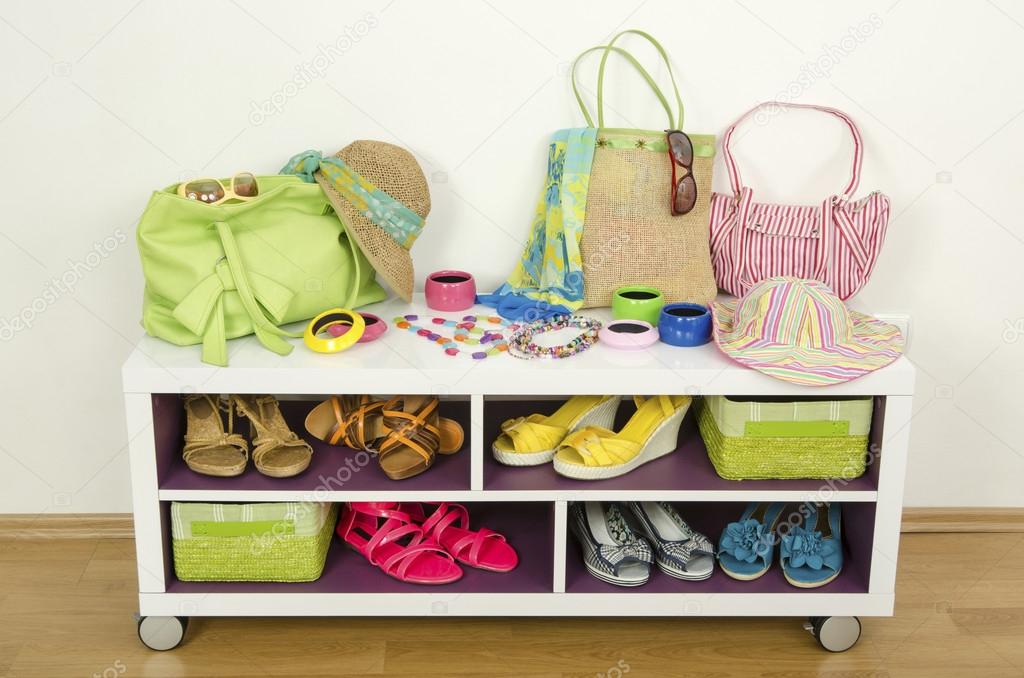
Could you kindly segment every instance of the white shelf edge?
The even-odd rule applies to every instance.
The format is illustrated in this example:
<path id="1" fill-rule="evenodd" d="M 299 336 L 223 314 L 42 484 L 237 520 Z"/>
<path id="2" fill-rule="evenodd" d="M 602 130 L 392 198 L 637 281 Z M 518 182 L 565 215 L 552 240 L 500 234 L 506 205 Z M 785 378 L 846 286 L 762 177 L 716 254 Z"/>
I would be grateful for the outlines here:
<path id="1" fill-rule="evenodd" d="M 535 380 L 524 380 L 515 384 L 507 383 L 508 373 L 492 375 L 473 375 L 482 379 L 477 382 L 462 380 L 456 388 L 447 388 L 450 375 L 411 370 L 372 374 L 334 370 L 307 375 L 283 365 L 275 369 L 221 368 L 215 370 L 196 370 L 172 378 L 164 369 L 132 370 L 123 372 L 123 390 L 125 394 L 185 393 L 194 391 L 199 383 L 205 393 L 272 393 L 276 395 L 325 395 L 337 393 L 395 393 L 437 395 L 440 390 L 447 395 L 468 395 L 485 394 L 489 397 L 593 395 L 651 393 L 701 395 L 800 396 L 828 397 L 874 395 L 885 396 L 914 395 L 914 377 L 887 379 L 882 386 L 869 376 L 843 384 L 825 387 L 801 386 L 773 380 L 751 370 L 749 375 L 724 377 L 704 371 L 689 373 L 685 370 L 654 372 L 638 372 L 624 376 L 598 370 L 551 373 Z M 571 379 L 574 386 L 570 388 L 563 385 L 562 377 Z"/>
<path id="2" fill-rule="evenodd" d="M 628 500 L 651 501 L 655 500 L 685 502 L 726 502 L 775 501 L 791 503 L 806 501 L 820 501 L 820 494 L 812 491 L 777 491 L 747 490 L 725 491 L 703 490 L 585 490 L 564 492 L 540 491 L 519 491 L 464 490 L 460 491 L 401 491 L 381 492 L 377 491 L 317 492 L 314 500 L 330 502 L 365 501 L 525 502 L 590 501 L 624 501 Z M 234 490 L 166 490 L 159 490 L 159 500 L 165 501 L 254 502 L 272 501 L 277 502 L 314 501 L 313 492 L 268 490 L 264 491 Z M 829 494 L 831 501 L 871 503 L 877 502 L 877 491 L 836 491 Z"/>
<path id="3" fill-rule="evenodd" d="M 288 356 L 279 356 L 261 347 L 251 335 L 231 341 L 231 367 L 222 368 L 201 363 L 199 345 L 179 347 L 152 337 L 143 337 L 122 367 L 122 382 L 125 393 L 180 393 L 201 390 L 216 393 L 331 394 L 342 388 L 349 393 L 544 395 L 631 393 L 754 395 L 913 395 L 916 369 L 906 356 L 886 367 L 853 382 L 826 387 L 801 386 L 780 381 L 730 361 L 711 344 L 693 348 L 675 348 L 660 343 L 642 352 L 618 351 L 600 346 L 568 361 L 520 361 L 507 357 L 479 361 L 445 356 L 437 347 L 392 329 L 378 342 L 328 357 L 306 350 L 299 340 L 290 340 L 297 349 Z M 425 305 L 420 294 L 413 305 L 395 299 L 365 308 L 387 319 L 410 312 L 423 313 Z M 610 318 L 610 309 L 587 309 L 585 314 L 606 320 Z M 494 311 L 477 306 L 473 311 L 490 315 Z"/>
<path id="4" fill-rule="evenodd" d="M 602 594 L 584 593 L 498 593 L 418 592 L 396 593 L 140 593 L 140 611 L 141 615 L 234 616 L 335 616 L 346 617 L 379 616 L 608 616 L 611 608 L 615 617 L 644 616 L 685 617 L 722 616 L 892 616 L 895 594 L 848 593 L 844 594 L 801 592 L 793 593 L 715 593 L 711 594 L 616 592 Z"/>
<path id="5" fill-rule="evenodd" d="M 553 592 L 557 594 L 565 593 L 566 579 L 566 564 L 568 521 L 568 504 L 564 501 L 555 501 L 553 507 L 554 514 L 553 527 L 554 531 L 553 546 Z"/>

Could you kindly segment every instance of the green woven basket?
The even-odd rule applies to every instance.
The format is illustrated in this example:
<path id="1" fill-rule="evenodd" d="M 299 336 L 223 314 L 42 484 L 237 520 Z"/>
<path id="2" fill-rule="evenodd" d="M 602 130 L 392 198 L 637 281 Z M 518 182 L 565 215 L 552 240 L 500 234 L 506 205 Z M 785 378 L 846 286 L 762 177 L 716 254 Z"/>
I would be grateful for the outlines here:
<path id="1" fill-rule="evenodd" d="M 322 573 L 337 517 L 337 506 L 332 504 L 306 503 L 244 504 L 210 504 L 173 502 L 171 507 L 173 556 L 176 576 L 181 581 L 239 581 L 300 582 L 317 580 Z"/>
<path id="2" fill-rule="evenodd" d="M 871 398 L 852 398 L 839 400 L 745 399 L 710 395 L 697 402 L 697 422 L 711 462 L 719 476 L 732 480 L 765 479 L 851 479 L 863 475 L 867 465 L 868 439 L 873 404 Z"/>

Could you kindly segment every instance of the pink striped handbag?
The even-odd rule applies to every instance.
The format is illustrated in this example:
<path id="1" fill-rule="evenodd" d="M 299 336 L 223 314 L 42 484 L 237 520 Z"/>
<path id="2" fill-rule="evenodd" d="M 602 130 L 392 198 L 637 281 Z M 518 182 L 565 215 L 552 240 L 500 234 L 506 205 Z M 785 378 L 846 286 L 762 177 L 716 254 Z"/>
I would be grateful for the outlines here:
<path id="1" fill-rule="evenodd" d="M 734 194 L 713 193 L 710 209 L 711 252 L 718 287 L 736 296 L 742 295 L 754 284 L 770 277 L 783 275 L 815 279 L 828 284 L 843 301 L 856 294 L 868 280 L 882 246 L 890 212 L 890 200 L 877 190 L 855 202 L 850 200 L 859 183 L 863 152 L 862 137 L 853 121 L 842 111 L 822 106 L 776 102 L 766 102 L 748 111 L 727 129 L 723 139 L 722 152 Z M 842 194 L 826 197 L 819 206 L 784 205 L 754 202 L 751 188 L 743 185 L 738 167 L 729 148 L 731 139 L 738 126 L 755 112 L 772 107 L 801 108 L 829 113 L 846 123 L 855 141 L 852 175 Z"/>

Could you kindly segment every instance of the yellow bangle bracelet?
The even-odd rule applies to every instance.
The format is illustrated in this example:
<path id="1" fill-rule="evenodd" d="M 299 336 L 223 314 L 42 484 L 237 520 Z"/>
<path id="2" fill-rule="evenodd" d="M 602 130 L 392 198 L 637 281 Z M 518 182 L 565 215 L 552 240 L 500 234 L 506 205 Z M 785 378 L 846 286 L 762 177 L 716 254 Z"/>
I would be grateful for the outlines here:
<path id="1" fill-rule="evenodd" d="M 343 308 L 335 308 L 326 311 L 315 317 L 307 326 L 304 333 L 304 342 L 311 350 L 322 353 L 335 353 L 343 351 L 349 348 L 361 338 L 365 330 L 365 321 L 359 313 Z M 322 338 L 318 335 L 329 327 L 341 324 L 351 325 L 351 329 L 342 335 L 337 337 Z"/>

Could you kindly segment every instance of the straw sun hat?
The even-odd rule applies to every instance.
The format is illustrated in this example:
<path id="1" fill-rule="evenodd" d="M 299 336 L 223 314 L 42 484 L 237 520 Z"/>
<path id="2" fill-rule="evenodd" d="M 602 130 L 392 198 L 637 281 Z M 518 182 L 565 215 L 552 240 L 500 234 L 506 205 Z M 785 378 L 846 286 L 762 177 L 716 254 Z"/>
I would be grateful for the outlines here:
<path id="1" fill-rule="evenodd" d="M 346 229 L 377 272 L 394 291 L 406 301 L 411 301 L 414 283 L 413 263 L 409 250 L 422 228 L 431 206 L 428 184 L 421 168 L 410 152 L 398 146 L 380 141 L 360 140 L 350 144 L 331 157 L 323 157 L 317 151 L 307 151 L 293 157 L 282 172 L 310 177 L 319 183 Z"/>
<path id="2" fill-rule="evenodd" d="M 818 281 L 788 277 L 775 277 L 760 282 L 739 299 L 715 303 L 713 309 L 714 339 L 724 353 L 735 361 L 779 379 L 803 385 L 828 385 L 849 381 L 892 363 L 903 353 L 903 337 L 896 326 L 847 308 L 828 286 Z"/>

